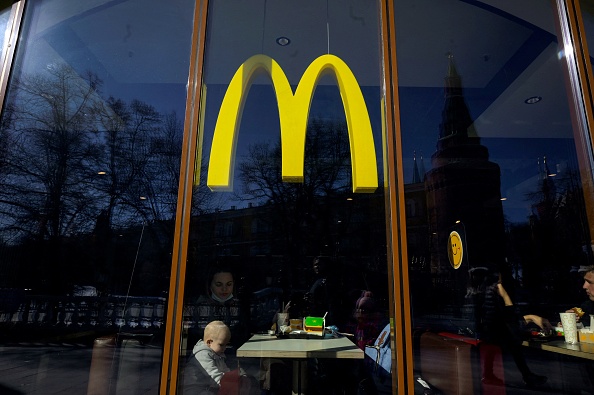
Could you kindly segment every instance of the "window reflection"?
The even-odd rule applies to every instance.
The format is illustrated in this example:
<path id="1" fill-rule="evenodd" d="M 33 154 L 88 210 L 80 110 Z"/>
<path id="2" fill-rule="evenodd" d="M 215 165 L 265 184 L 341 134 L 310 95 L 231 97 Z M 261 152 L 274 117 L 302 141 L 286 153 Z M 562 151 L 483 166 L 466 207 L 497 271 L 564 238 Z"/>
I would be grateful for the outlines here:
<path id="1" fill-rule="evenodd" d="M 11 6 L 12 2 L 5 2 L 0 3 L 0 43 L 2 43 L 1 51 L 2 55 L 0 58 L 4 60 L 5 58 L 7 46 L 10 35 L 10 26 Z"/>
<path id="2" fill-rule="evenodd" d="M 78 386 L 81 393 L 90 388 L 121 393 L 128 387 L 138 386 L 156 392 L 158 382 L 178 184 L 188 63 L 192 1 L 176 1 L 166 5 L 132 1 L 85 4 L 50 0 L 27 3 L 23 25 L 1 120 L 0 145 L 0 329 L 3 346 L 0 391 L 63 392 Z M 25 362 L 27 374 L 9 374 Z M 176 45 L 163 45 L 175 37 Z M 169 62 L 154 61 L 162 57 Z"/>
<path id="3" fill-rule="evenodd" d="M 530 348 L 545 321 L 531 319 L 533 314 L 556 325 L 561 312 L 585 299 L 577 273 L 579 268 L 592 263 L 590 224 L 586 209 L 592 197 L 583 191 L 588 182 L 590 164 L 583 159 L 592 148 L 583 144 L 582 132 L 573 125 L 569 109 L 562 41 L 555 25 L 556 10 L 547 2 L 515 8 L 490 2 L 434 1 L 419 2 L 399 1 L 395 4 L 404 171 L 409 212 L 415 206 L 426 206 L 427 218 L 407 217 L 409 263 L 414 327 L 419 338 L 415 371 L 432 385 L 446 392 L 458 385 L 471 393 L 495 391 L 503 386 L 508 392 L 528 386 L 536 391 L 570 392 L 583 385 L 588 376 L 578 369 L 575 374 L 560 373 L 559 365 L 578 367 L 583 361 L 578 358 L 564 359 L 556 353 Z M 507 344 L 492 336 L 493 328 L 488 324 L 507 322 Z M 487 312 L 505 304 L 511 318 L 488 316 Z M 442 370 L 457 354 L 463 364 L 449 370 Z M 500 366 L 496 372 L 483 362 L 495 359 Z M 458 353 L 448 348 L 454 338 L 460 346 Z M 510 304 L 495 287 L 505 287 Z M 418 153 L 431 159 L 419 162 Z M 428 170 L 419 175 L 421 165 Z"/>
<path id="4" fill-rule="evenodd" d="M 250 376 L 261 379 L 258 390 L 290 391 L 294 360 L 280 357 L 263 358 L 241 357 L 239 350 L 254 333 L 278 329 L 276 314 L 290 303 L 289 318 L 326 315 L 326 326 L 336 326 L 339 332 L 350 333 L 351 345 L 357 349 L 354 333 L 358 333 L 361 358 L 366 344 L 372 345 L 389 319 L 384 185 L 369 193 L 353 193 L 351 151 L 345 110 L 332 68 L 321 76 L 312 95 L 305 141 L 304 178 L 303 182 L 282 182 L 281 163 L 287 152 L 282 152 L 278 99 L 284 97 L 265 72 L 255 77 L 238 112 L 241 120 L 236 139 L 233 192 L 210 191 L 206 186 L 213 133 L 223 98 L 237 69 L 252 56 L 261 53 L 275 60 L 286 76 L 294 93 L 308 66 L 317 58 L 328 53 L 338 57 L 348 65 L 358 82 L 369 114 L 377 158 L 382 158 L 381 98 L 379 65 L 378 4 L 366 2 L 259 2 L 255 5 L 233 2 L 210 4 L 204 77 L 207 95 L 201 150 L 200 182 L 194 189 L 193 202 L 195 209 L 191 224 L 185 297 L 186 327 L 183 365 L 193 362 L 194 345 L 202 338 L 205 323 L 215 317 L 204 306 L 205 299 L 212 303 L 205 288 L 209 272 L 220 266 L 231 268 L 234 278 L 234 304 L 249 315 L 247 328 L 235 328 L 230 317 L 232 348 L 226 351 L 228 368 L 243 367 Z M 313 358 L 307 359 L 308 388 L 323 391 L 354 390 L 364 378 L 363 372 L 370 374 L 370 385 L 391 392 L 390 372 L 375 375 L 374 360 L 368 357 L 359 361 Z M 376 310 L 367 315 L 357 312 L 357 300 L 368 290 L 369 306 Z M 332 269 L 318 272 L 314 263 L 316 257 Z M 234 307 L 230 301 L 215 305 L 221 309 Z M 196 382 L 184 375 L 186 389 Z M 377 162 L 378 173 L 384 168 Z"/>

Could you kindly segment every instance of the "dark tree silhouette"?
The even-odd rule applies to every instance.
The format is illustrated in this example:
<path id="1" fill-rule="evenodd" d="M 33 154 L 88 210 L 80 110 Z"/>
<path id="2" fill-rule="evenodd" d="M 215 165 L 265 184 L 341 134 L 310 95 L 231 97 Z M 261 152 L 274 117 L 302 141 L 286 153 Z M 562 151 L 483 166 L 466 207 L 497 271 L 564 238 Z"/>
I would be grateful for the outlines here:
<path id="1" fill-rule="evenodd" d="M 511 231 L 511 264 L 522 268 L 522 283 L 529 295 L 534 295 L 537 303 L 560 303 L 559 295 L 571 296 L 582 290 L 570 278 L 571 268 L 592 263 L 592 251 L 589 247 L 591 238 L 589 232 L 583 192 L 577 171 L 569 168 L 552 177 L 547 171 L 541 175 L 537 188 L 526 196 L 532 203 L 532 213 L 527 224 L 512 226 Z"/>
<path id="2" fill-rule="evenodd" d="M 182 133 L 181 123 L 173 113 L 163 116 L 152 106 L 139 100 L 128 103 L 113 97 L 105 99 L 101 96 L 102 81 L 92 71 L 82 75 L 67 65 L 51 65 L 39 74 L 23 75 L 12 83 L 0 130 L 0 238 L 4 249 L 11 248 L 14 256 L 11 262 L 18 270 L 5 267 L 6 272 L 19 273 L 21 283 L 40 292 L 64 294 L 76 283 L 95 284 L 99 282 L 115 284 L 129 284 L 125 278 L 132 270 L 125 268 L 136 260 L 143 263 L 143 274 L 162 272 L 162 265 L 169 257 L 178 186 Z M 143 280 L 144 289 L 162 289 Z M 155 282 L 163 283 L 162 275 L 153 275 Z M 112 281 L 111 276 L 124 276 L 124 281 Z M 20 283 L 12 278 L 3 280 L 12 284 Z M 137 245 L 144 247 L 137 254 Z M 140 233 L 146 242 L 141 244 Z"/>
<path id="3" fill-rule="evenodd" d="M 312 262 L 306 262 L 305 257 L 321 253 L 338 254 L 337 248 L 340 237 L 337 233 L 337 218 L 343 215 L 337 202 L 344 199 L 352 191 L 351 176 L 350 155 L 347 128 L 345 123 L 314 120 L 308 126 L 305 149 L 304 178 L 302 183 L 283 182 L 281 175 L 281 156 L 280 141 L 273 146 L 263 143 L 250 146 L 247 158 L 239 164 L 239 179 L 242 189 L 235 197 L 241 201 L 247 201 L 270 207 L 269 216 L 257 218 L 269 230 L 274 239 L 268 240 L 271 254 L 280 254 L 286 257 L 283 271 L 289 283 L 298 280 L 298 272 L 305 264 L 309 270 Z M 344 230 L 348 224 L 342 223 L 339 228 Z"/>

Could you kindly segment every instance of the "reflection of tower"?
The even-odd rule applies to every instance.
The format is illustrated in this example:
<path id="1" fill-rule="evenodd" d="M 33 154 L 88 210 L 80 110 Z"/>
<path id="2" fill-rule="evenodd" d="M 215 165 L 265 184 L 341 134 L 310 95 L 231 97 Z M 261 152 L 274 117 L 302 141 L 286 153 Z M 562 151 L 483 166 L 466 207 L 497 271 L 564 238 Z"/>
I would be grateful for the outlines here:
<path id="1" fill-rule="evenodd" d="M 422 153 L 421 152 L 420 159 L 420 163 L 418 163 L 416 153 L 416 151 L 414 151 L 413 156 L 413 165 L 412 184 L 420 183 L 424 182 L 426 173 L 424 165 Z"/>
<path id="2" fill-rule="evenodd" d="M 556 200 L 556 187 L 553 178 L 556 174 L 551 173 L 547 164 L 546 157 L 544 157 L 542 166 L 540 165 L 540 157 L 538 161 L 539 181 L 539 185 L 540 189 L 537 193 L 538 197 L 538 201 L 533 206 L 533 213 L 542 221 L 549 221 L 553 219 L 555 210 L 554 208 Z"/>
<path id="3" fill-rule="evenodd" d="M 417 163 L 416 154 L 416 152 L 414 152 L 413 159 L 413 177 L 412 182 L 413 184 L 418 183 L 422 181 L 419 171 L 419 167 Z"/>
<path id="4" fill-rule="evenodd" d="M 412 182 L 404 185 L 406 208 L 406 218 L 407 248 L 409 260 L 409 273 L 411 281 L 411 297 L 415 302 L 415 309 L 418 313 L 430 307 L 435 305 L 432 295 L 432 287 L 426 287 L 431 282 L 429 246 L 429 235 L 427 217 L 427 201 L 424 182 L 425 178 L 425 170 L 422 155 L 421 155 L 419 164 L 415 152 L 413 156 L 413 163 Z"/>
<path id="5" fill-rule="evenodd" d="M 427 252 L 429 251 L 428 241 L 427 234 L 428 236 L 426 197 L 424 179 L 425 181 L 425 171 L 421 156 L 420 165 L 417 163 L 416 152 L 413 157 L 413 168 L 412 183 L 405 184 L 405 194 L 407 227 L 408 251 L 410 260 L 409 265 L 410 272 L 427 271 L 429 261 Z"/>
<path id="6" fill-rule="evenodd" d="M 450 55 L 448 74 L 445 79 L 445 101 L 436 152 L 432 156 L 432 169 L 427 173 L 425 183 L 427 194 L 427 205 L 430 231 L 432 235 L 431 246 L 431 270 L 439 272 L 453 270 L 448 260 L 447 251 L 448 236 L 453 229 L 462 229 L 465 234 L 465 258 L 456 277 L 465 276 L 470 267 L 485 266 L 496 266 L 503 262 L 505 257 L 504 224 L 500 190 L 500 169 L 498 165 L 489 161 L 489 154 L 487 148 L 481 144 L 464 98 L 460 77 Z M 457 220 L 464 225 L 456 227 Z"/>

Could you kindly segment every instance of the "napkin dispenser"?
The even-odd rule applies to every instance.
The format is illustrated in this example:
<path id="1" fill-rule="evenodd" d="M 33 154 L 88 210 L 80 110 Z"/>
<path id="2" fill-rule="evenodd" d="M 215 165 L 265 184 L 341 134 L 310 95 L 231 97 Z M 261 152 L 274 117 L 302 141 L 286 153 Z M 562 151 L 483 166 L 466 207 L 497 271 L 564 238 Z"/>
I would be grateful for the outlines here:
<path id="1" fill-rule="evenodd" d="M 325 319 L 322 317 L 308 317 L 304 317 L 303 328 L 306 332 L 317 335 L 322 336 L 324 335 Z"/>

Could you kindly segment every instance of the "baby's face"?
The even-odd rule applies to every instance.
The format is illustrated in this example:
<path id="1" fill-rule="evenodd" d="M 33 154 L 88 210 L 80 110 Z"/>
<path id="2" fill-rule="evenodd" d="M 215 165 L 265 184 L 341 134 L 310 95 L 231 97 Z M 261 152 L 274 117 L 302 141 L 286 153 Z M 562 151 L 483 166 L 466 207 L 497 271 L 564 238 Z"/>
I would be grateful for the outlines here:
<path id="1" fill-rule="evenodd" d="M 211 339 L 208 339 L 206 342 L 209 348 L 211 348 L 215 353 L 223 355 L 226 349 L 226 348 L 230 341 L 230 333 L 227 331 L 219 331 L 219 333 L 213 335 Z"/>

